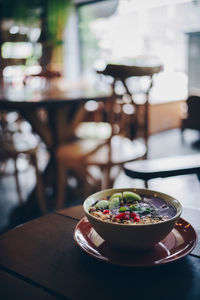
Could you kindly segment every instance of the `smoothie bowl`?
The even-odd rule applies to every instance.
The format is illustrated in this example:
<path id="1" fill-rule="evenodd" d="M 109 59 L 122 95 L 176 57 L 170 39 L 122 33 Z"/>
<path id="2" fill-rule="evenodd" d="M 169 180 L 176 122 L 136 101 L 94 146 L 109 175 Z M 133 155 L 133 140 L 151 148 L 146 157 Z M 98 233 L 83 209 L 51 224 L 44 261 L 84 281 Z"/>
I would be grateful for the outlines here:
<path id="1" fill-rule="evenodd" d="M 182 211 L 182 207 L 178 200 L 166 194 L 146 189 L 126 188 L 128 189 L 109 189 L 98 192 L 90 196 L 85 200 L 83 205 L 84 211 L 90 223 L 97 233 L 113 247 L 126 250 L 137 250 L 151 248 L 167 236 L 173 228 L 180 216 Z"/>

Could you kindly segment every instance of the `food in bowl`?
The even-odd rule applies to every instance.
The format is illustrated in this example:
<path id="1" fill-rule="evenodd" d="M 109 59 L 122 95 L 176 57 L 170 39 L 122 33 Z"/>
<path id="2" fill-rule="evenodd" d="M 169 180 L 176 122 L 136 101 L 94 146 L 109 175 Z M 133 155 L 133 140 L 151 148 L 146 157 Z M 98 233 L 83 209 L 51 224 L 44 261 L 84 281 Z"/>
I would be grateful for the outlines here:
<path id="1" fill-rule="evenodd" d="M 122 193 L 115 193 L 109 197 L 105 197 L 97 201 L 90 207 L 89 212 L 92 215 L 102 220 L 103 221 L 124 224 L 136 225 L 143 224 L 151 224 L 160 222 L 168 219 L 175 216 L 176 212 L 175 208 L 169 203 L 160 198 L 152 196 L 145 196 L 129 191 L 125 191 Z"/>
<path id="2" fill-rule="evenodd" d="M 143 189 L 131 188 L 125 189 L 109 189 L 101 191 L 91 195 L 84 201 L 83 206 L 84 212 L 93 228 L 110 246 L 124 250 L 137 250 L 150 248 L 159 242 L 167 236 L 173 228 L 180 216 L 182 211 L 182 207 L 179 201 L 169 195 L 148 189 Z M 115 209 L 118 215 L 119 209 L 123 210 L 125 206 L 126 211 L 119 213 L 125 213 L 122 218 L 116 218 Z M 144 201 L 149 203 L 149 207 L 144 205 L 145 209 L 141 208 L 141 213 L 139 209 Z M 140 220 L 134 219 L 134 213 L 131 217 L 131 212 L 134 212 Z M 152 218 L 146 223 L 145 220 L 148 216 Z M 133 211 L 131 205 L 135 206 L 137 210 Z M 125 220 L 126 213 L 129 216 L 129 220 Z M 155 219 L 153 212 L 155 207 Z M 133 193 L 134 198 L 129 196 Z M 150 212 L 146 209 L 150 207 Z M 142 210 L 144 210 L 145 214 L 142 214 Z M 111 200 L 117 198 L 119 200 Z M 105 213 L 107 209 L 109 212 Z M 98 213 L 96 216 L 94 212 Z"/>

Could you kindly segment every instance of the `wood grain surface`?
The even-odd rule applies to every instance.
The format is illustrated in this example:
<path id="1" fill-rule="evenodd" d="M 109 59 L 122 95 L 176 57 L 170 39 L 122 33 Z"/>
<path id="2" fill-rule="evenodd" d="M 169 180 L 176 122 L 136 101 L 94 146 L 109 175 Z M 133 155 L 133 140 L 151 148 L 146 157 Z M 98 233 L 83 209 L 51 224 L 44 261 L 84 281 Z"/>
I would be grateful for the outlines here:
<path id="1" fill-rule="evenodd" d="M 176 262 L 163 266 L 151 268 L 144 268 L 140 269 L 134 268 L 119 267 L 100 262 L 82 252 L 75 243 L 73 237 L 74 228 L 83 214 L 81 207 L 75 207 L 68 210 L 63 210 L 53 214 L 31 221 L 8 232 L 0 237 L 0 286 L 6 296 L 4 299 L 29 299 L 25 296 L 30 294 L 30 299 L 77 299 L 120 299 L 125 297 L 144 299 L 149 299 L 150 295 L 154 295 L 154 299 L 174 299 L 178 298 L 191 300 L 195 300 L 199 299 L 200 291 L 200 258 L 190 255 Z M 17 296 L 13 298 L 13 292 Z"/>

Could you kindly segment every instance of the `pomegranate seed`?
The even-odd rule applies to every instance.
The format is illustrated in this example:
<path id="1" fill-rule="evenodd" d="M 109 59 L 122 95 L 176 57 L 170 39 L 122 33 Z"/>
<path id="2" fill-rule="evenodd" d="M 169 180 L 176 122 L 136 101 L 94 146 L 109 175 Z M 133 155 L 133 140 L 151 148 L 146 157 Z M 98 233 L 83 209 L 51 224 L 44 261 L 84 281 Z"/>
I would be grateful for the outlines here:
<path id="1" fill-rule="evenodd" d="M 121 213 L 117 215 L 116 215 L 115 219 L 116 218 L 123 220 L 125 216 L 125 213 Z"/>
<path id="2" fill-rule="evenodd" d="M 109 212 L 109 210 L 107 209 L 103 211 L 103 214 L 108 214 Z"/>
<path id="3" fill-rule="evenodd" d="M 134 221 L 137 222 L 139 222 L 140 219 L 137 215 L 135 218 L 134 216 Z"/>
<path id="4" fill-rule="evenodd" d="M 132 218 L 137 217 L 137 214 L 133 212 L 131 212 L 131 216 Z"/>

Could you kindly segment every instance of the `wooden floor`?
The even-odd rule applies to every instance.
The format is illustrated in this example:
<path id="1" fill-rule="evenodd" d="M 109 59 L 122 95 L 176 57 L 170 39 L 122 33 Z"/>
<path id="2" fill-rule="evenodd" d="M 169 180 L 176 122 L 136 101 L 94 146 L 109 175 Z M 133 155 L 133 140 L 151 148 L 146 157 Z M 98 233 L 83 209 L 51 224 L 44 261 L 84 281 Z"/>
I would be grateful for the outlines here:
<path id="1" fill-rule="evenodd" d="M 190 130 L 186 130 L 184 134 L 184 143 L 182 142 L 180 132 L 177 128 L 160 133 L 151 136 L 149 140 L 149 158 L 169 157 L 169 156 L 190 154 L 200 152 L 200 137 L 198 132 Z M 13 177 L 8 177 L 0 179 L 0 232 L 5 230 L 22 222 L 39 216 L 38 211 L 34 211 L 31 207 L 26 207 L 26 203 L 21 207 L 17 206 L 19 205 L 15 187 L 15 182 Z M 196 208 L 200 208 L 200 184 L 195 175 L 189 175 L 185 176 L 180 176 L 163 179 L 157 179 L 150 181 L 149 188 L 165 192 L 175 197 L 182 202 L 184 206 Z M 20 183 L 25 200 L 34 186 L 34 178 L 32 169 L 29 169 L 20 173 Z M 114 186 L 117 187 L 143 187 L 143 182 L 139 180 L 135 180 L 128 178 L 122 171 L 116 180 Z M 80 196 L 78 198 L 72 191 L 70 199 L 65 203 L 65 207 L 81 204 L 83 200 Z M 40 157 L 40 161 L 41 165 L 44 164 L 45 159 L 44 152 L 41 152 Z M 52 201 L 52 197 L 50 193 L 45 196 L 47 196 L 47 201 Z M 27 168 L 22 161 L 20 167 L 23 169 Z M 20 217 L 17 215 L 25 217 L 24 219 Z"/>

